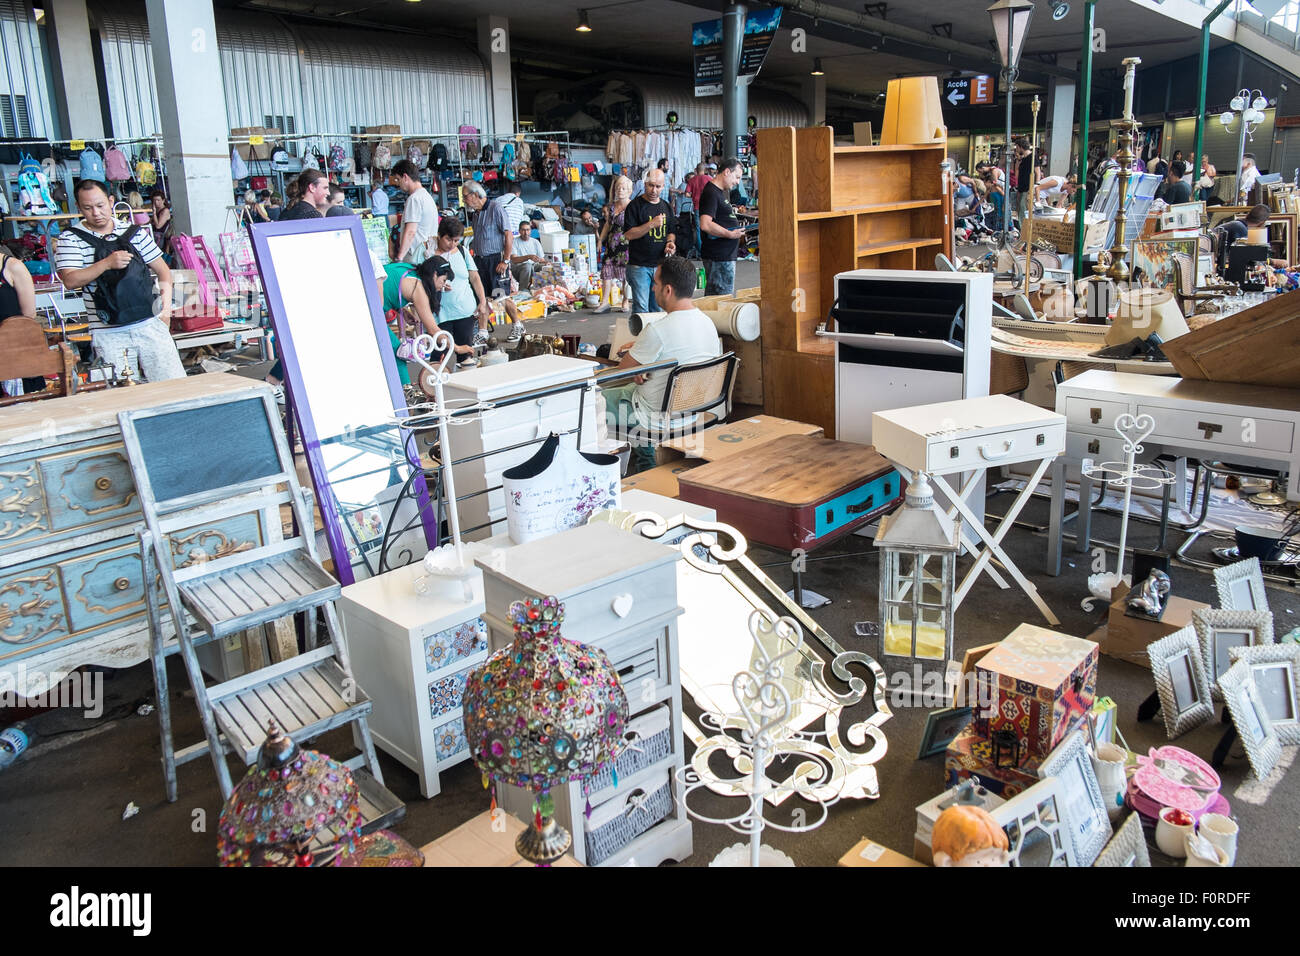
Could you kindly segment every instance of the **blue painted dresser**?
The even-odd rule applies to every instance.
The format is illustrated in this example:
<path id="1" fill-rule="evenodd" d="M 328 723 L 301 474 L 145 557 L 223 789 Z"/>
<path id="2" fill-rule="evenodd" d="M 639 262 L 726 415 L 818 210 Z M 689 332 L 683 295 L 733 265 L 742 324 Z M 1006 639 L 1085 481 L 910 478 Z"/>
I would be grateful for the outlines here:
<path id="1" fill-rule="evenodd" d="M 185 379 L 89 393 L 0 409 L 0 688 L 28 697 L 41 693 L 76 667 L 89 663 L 122 668 L 148 659 L 149 646 L 137 528 L 141 521 L 139 504 L 117 423 L 117 412 L 202 396 L 267 388 L 261 382 L 226 374 L 205 374 Z M 247 550 L 282 537 L 279 515 L 254 511 L 177 533 L 172 544 L 177 566 Z"/>

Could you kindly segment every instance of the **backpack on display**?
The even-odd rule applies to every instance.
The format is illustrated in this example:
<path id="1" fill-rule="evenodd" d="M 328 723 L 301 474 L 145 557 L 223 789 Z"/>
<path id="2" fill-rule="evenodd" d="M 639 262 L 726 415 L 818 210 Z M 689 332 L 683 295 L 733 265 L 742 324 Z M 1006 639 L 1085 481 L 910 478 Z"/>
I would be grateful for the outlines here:
<path id="1" fill-rule="evenodd" d="M 446 146 L 441 143 L 435 143 L 432 148 L 430 165 L 438 169 L 442 169 L 448 165 L 448 152 Z"/>
<path id="2" fill-rule="evenodd" d="M 105 271 L 96 281 L 92 297 L 97 310 L 107 325 L 124 325 L 150 318 L 154 315 L 154 294 L 152 273 L 132 243 L 132 238 L 142 227 L 132 224 L 121 235 L 101 236 L 75 228 L 70 230 L 91 246 L 95 260 L 101 260 L 118 251 L 128 251 L 131 255 L 131 263 L 125 269 Z"/>
<path id="3" fill-rule="evenodd" d="M 418 146 L 412 145 L 406 149 L 406 159 L 412 163 L 418 169 L 423 169 L 427 167 L 427 160 L 424 154 Z"/>
<path id="4" fill-rule="evenodd" d="M 124 182 L 131 179 L 130 167 L 125 156 L 119 148 L 114 146 L 107 149 L 104 156 L 104 164 L 107 177 L 110 181 L 119 182 Z"/>
<path id="5" fill-rule="evenodd" d="M 480 162 L 486 164 L 491 164 L 493 161 L 493 147 L 489 144 L 483 146 L 480 158 Z"/>
<path id="6" fill-rule="evenodd" d="M 310 151 L 305 151 L 302 163 L 304 170 L 311 169 L 319 170 L 320 167 L 314 154 Z"/>
<path id="7" fill-rule="evenodd" d="M 156 170 L 154 165 L 147 157 L 142 157 L 136 162 L 135 169 L 135 179 L 138 184 L 142 186 L 150 186 L 156 184 Z"/>
<path id="8" fill-rule="evenodd" d="M 19 200 L 22 210 L 28 215 L 50 215 L 58 211 L 50 193 L 48 180 L 40 165 L 28 154 L 23 154 L 23 158 L 19 166 Z"/>
<path id="9" fill-rule="evenodd" d="M 373 164 L 374 149 L 372 144 L 362 140 L 358 140 L 354 145 L 354 157 L 357 169 L 369 169 Z"/>
<path id="10" fill-rule="evenodd" d="M 386 143 L 380 143 L 375 146 L 373 153 L 373 162 L 375 167 L 382 170 L 387 170 L 391 168 L 393 160 L 390 146 Z"/>
<path id="11" fill-rule="evenodd" d="M 342 146 L 335 144 L 329 147 L 328 156 L 328 161 L 329 169 L 333 171 L 340 172 L 344 169 L 344 165 L 346 160 L 346 155 Z"/>
<path id="12" fill-rule="evenodd" d="M 517 179 L 517 172 L 515 164 L 515 145 L 510 142 L 506 142 L 503 146 L 501 153 L 500 166 L 500 171 L 503 177 L 509 181 L 513 181 Z"/>
<path id="13" fill-rule="evenodd" d="M 94 180 L 107 183 L 103 158 L 92 149 L 84 149 L 80 156 L 80 179 L 85 180 Z"/>
<path id="14" fill-rule="evenodd" d="M 469 124 L 463 124 L 458 128 L 459 146 L 462 158 L 472 162 L 479 153 L 480 149 L 478 128 Z"/>

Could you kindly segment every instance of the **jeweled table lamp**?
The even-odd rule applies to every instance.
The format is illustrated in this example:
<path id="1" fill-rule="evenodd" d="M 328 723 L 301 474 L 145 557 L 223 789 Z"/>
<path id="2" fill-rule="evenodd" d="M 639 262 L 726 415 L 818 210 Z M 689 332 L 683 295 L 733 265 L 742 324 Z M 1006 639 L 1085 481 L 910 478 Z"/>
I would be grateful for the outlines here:
<path id="1" fill-rule="evenodd" d="M 512 603 L 509 614 L 516 636 L 510 645 L 497 651 L 468 677 L 463 696 L 466 734 L 474 760 L 488 781 L 524 788 L 534 793 L 534 820 L 517 839 L 516 848 L 523 860 L 545 866 L 559 859 L 572 845 L 572 835 L 554 819 L 550 789 L 595 775 L 621 751 L 629 704 L 615 670 L 603 650 L 562 638 L 563 605 L 553 596 Z"/>
<path id="2" fill-rule="evenodd" d="M 271 720 L 257 761 L 231 793 L 224 806 L 218 826 L 218 854 L 222 866 L 270 865 L 276 850 L 286 850 L 294 855 L 298 866 L 312 866 L 314 862 L 309 845 L 320 830 L 341 825 L 346 835 L 339 840 L 350 853 L 360 832 L 361 820 L 357 788 L 347 767 L 319 752 L 302 749 Z"/>

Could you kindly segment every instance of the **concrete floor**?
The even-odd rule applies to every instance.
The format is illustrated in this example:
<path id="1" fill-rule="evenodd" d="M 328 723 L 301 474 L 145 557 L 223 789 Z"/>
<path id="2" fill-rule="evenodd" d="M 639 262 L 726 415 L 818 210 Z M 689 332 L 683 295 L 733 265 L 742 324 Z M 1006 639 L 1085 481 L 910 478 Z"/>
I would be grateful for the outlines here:
<path id="1" fill-rule="evenodd" d="M 70 711 L 54 711 L 31 720 L 32 751 L 0 776 L 0 865 L 211 865 L 215 862 L 213 832 L 222 802 L 207 758 L 180 768 L 178 802 L 169 805 L 164 795 L 156 717 L 136 714 L 137 705 L 153 699 L 148 664 L 107 675 L 105 716 L 91 722 Z M 864 835 L 903 853 L 910 853 L 915 825 L 914 808 L 943 789 L 943 756 L 914 759 L 927 713 L 919 709 L 898 709 L 884 727 L 889 749 L 878 765 L 879 800 L 846 800 L 831 808 L 829 820 L 820 829 L 798 835 L 770 831 L 767 840 L 806 865 L 832 865 Z M 1238 744 L 1223 770 L 1223 791 L 1241 825 L 1239 866 L 1293 865 L 1300 856 L 1300 793 L 1293 769 L 1283 769 L 1263 786 L 1254 781 Z M 834 601 L 813 615 L 835 638 L 850 649 L 874 650 L 854 635 L 853 622 L 875 619 L 877 559 L 868 539 L 852 536 L 826 552 L 832 558 L 810 562 L 805 583 Z M 490 799 L 472 762 L 464 762 L 442 776 L 442 794 L 430 800 L 421 799 L 414 774 L 384 755 L 380 758 L 388 786 L 409 804 L 405 819 L 394 829 L 419 846 L 486 810 Z M 1081 610 L 1090 561 L 1068 561 L 1060 578 L 1044 576 L 1045 536 L 1018 528 L 1007 537 L 1008 551 L 1035 583 L 1061 619 L 1062 632 L 1088 636 L 1101 614 Z M 983 576 L 957 614 L 957 651 L 1001 639 L 1021 622 L 1044 623 L 1018 590 L 1001 591 Z M 1161 720 L 1138 725 L 1134 711 L 1153 688 L 1150 671 L 1102 656 L 1098 690 L 1119 703 L 1118 729 L 1138 752 L 1167 742 Z M 202 733 L 182 669 L 173 667 L 172 682 L 178 741 L 196 741 Z M 740 837 L 723 827 L 695 824 L 695 852 L 684 865 L 702 865 Z M 1300 597 L 1294 589 L 1268 589 L 1280 634 L 1300 621 Z M 1212 578 L 1205 573 L 1175 568 L 1174 593 L 1207 602 L 1213 600 Z M 1176 744 L 1207 758 L 1222 733 L 1217 721 L 1182 736 Z M 754 556 L 777 582 L 789 586 L 788 556 L 755 547 Z M 349 733 L 335 730 L 314 744 L 324 752 L 352 753 Z M 1024 517 L 1031 524 L 1046 522 L 1046 501 L 1033 500 Z M 1095 534 L 1115 540 L 1117 519 L 1098 515 Z M 1134 546 L 1154 545 L 1153 527 L 1136 525 Z M 1001 513 L 1012 499 L 1004 493 L 989 500 L 990 513 Z M 132 801 L 141 811 L 125 821 L 122 813 Z M 1281 762 L 1289 768 L 1297 748 L 1287 748 Z M 847 718 L 866 716 L 855 708 Z"/>
<path id="2" fill-rule="evenodd" d="M 0 776 L 0 865 L 136 865 L 209 866 L 215 862 L 215 827 L 222 801 L 207 757 L 180 768 L 178 801 L 169 805 L 164 796 L 157 718 L 136 713 L 139 705 L 153 700 L 154 687 L 147 663 L 127 670 L 106 673 L 104 715 L 95 721 L 66 710 L 48 712 L 29 721 L 33 749 Z M 943 756 L 915 759 L 927 712 L 899 708 L 883 728 L 889 749 L 878 765 L 879 800 L 847 800 L 832 807 L 825 826 L 795 835 L 769 830 L 766 840 L 805 865 L 832 865 L 864 835 L 906 855 L 911 852 L 916 806 L 944 789 Z M 1285 748 L 1279 771 L 1263 785 L 1254 780 L 1238 743 L 1222 772 L 1223 790 L 1241 826 L 1238 866 L 1292 865 L 1300 855 L 1300 794 L 1292 764 L 1297 748 Z M 813 556 L 805 583 L 833 600 L 812 615 L 845 647 L 873 653 L 875 648 L 854 635 L 854 622 L 875 620 L 878 563 L 868 538 L 851 537 Z M 420 797 L 415 775 L 390 758 L 380 755 L 386 782 L 407 804 L 407 816 L 394 829 L 419 846 L 486 810 L 490 799 L 472 762 L 464 762 L 442 776 L 442 793 L 429 801 Z M 1082 611 L 1091 559 L 1069 552 L 1061 577 L 1043 575 L 1045 535 L 1017 527 L 1006 539 L 1007 549 L 1061 618 L 1060 631 L 1088 637 L 1105 611 Z M 1044 624 L 1033 605 L 1017 590 L 1001 591 L 983 576 L 957 614 L 956 652 L 1003 638 L 1022 621 Z M 1102 656 L 1098 692 L 1118 701 L 1118 729 L 1138 753 L 1167 742 L 1161 720 L 1137 724 L 1136 707 L 1154 688 L 1149 670 Z M 614 317 L 578 313 L 529 322 L 529 330 L 577 333 L 598 344 L 606 340 Z M 175 657 L 171 677 L 177 740 L 198 741 L 202 733 L 184 673 Z M 698 867 L 741 838 L 724 827 L 695 824 L 694 853 L 684 864 Z M 1300 593 L 1295 589 L 1268 588 L 1279 636 L 1300 623 Z M 1204 572 L 1175 568 L 1174 593 L 1213 603 L 1213 579 Z M 1223 730 L 1216 721 L 1182 736 L 1176 744 L 1208 758 Z M 782 586 L 790 585 L 789 556 L 755 546 L 752 554 Z M 351 754 L 349 732 L 335 730 L 313 744 L 326 753 Z M 1047 502 L 1035 498 L 1021 517 L 1029 525 L 1046 525 Z M 1109 541 L 1118 538 L 1117 518 L 1097 515 L 1093 534 Z M 758 263 L 740 262 L 737 271 L 737 288 L 758 285 Z M 1154 528 L 1137 523 L 1130 529 L 1133 547 L 1154 547 Z M 1006 494 L 989 499 L 989 513 L 1000 514 L 1012 501 Z M 846 713 L 846 720 L 862 719 L 868 703 Z M 1213 542 L 1204 538 L 1195 553 L 1203 558 Z M 133 802 L 140 812 L 124 821 L 123 812 Z M 1152 848 L 1154 863 L 1170 864 Z"/>

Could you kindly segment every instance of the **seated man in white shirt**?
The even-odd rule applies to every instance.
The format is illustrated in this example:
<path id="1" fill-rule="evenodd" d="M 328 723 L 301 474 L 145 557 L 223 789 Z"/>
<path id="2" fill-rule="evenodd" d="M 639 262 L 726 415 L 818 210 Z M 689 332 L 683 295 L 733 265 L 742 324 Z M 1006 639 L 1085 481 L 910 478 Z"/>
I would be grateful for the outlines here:
<path id="1" fill-rule="evenodd" d="M 666 314 L 661 318 L 646 324 L 637 339 L 619 348 L 620 368 L 630 368 L 669 361 L 682 365 L 704 361 L 722 354 L 721 344 L 712 320 L 693 305 L 692 299 L 698 282 L 698 272 L 689 261 L 676 255 L 662 259 L 654 274 L 653 289 L 655 300 Z M 635 436 L 638 429 L 668 426 L 661 415 L 669 369 L 636 376 L 635 383 L 603 389 L 607 419 L 612 429 L 621 426 L 632 438 L 636 462 L 640 468 L 654 467 L 654 447 L 636 444 Z"/>
<path id="2" fill-rule="evenodd" d="M 533 238 L 531 222 L 525 219 L 518 226 L 518 237 L 514 242 L 511 258 L 511 269 L 521 291 L 531 290 L 534 269 L 545 262 L 540 240 Z"/>

